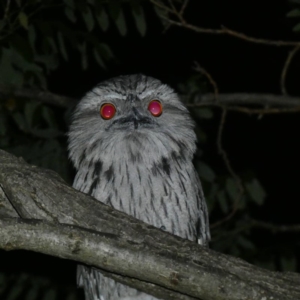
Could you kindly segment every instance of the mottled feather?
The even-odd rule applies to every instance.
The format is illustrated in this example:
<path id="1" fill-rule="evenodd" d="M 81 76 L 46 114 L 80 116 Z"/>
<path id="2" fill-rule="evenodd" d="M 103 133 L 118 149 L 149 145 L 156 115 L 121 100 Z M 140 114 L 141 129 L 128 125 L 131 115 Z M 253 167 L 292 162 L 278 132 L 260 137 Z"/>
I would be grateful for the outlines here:
<path id="1" fill-rule="evenodd" d="M 117 77 L 101 83 L 93 89 L 80 101 L 75 112 L 69 133 L 69 154 L 77 171 L 73 186 L 80 191 L 90 194 L 100 201 L 150 224 L 186 239 L 207 245 L 210 238 L 208 216 L 207 209 L 200 181 L 192 163 L 193 155 L 196 149 L 195 143 L 196 137 L 193 129 L 194 125 L 186 108 L 180 101 L 176 93 L 168 85 L 162 84 L 159 80 L 142 75 L 130 75 Z M 150 300 L 157 299 L 105 277 L 96 269 L 83 266 L 78 266 L 78 284 L 85 289 L 86 300 L 119 300 L 123 299 Z M 116 108 L 116 115 L 110 120 L 103 120 L 99 114 L 100 108 L 104 103 L 112 103 Z M 152 116 L 147 108 L 150 101 L 155 99 L 159 100 L 164 108 L 161 116 L 157 117 Z"/>

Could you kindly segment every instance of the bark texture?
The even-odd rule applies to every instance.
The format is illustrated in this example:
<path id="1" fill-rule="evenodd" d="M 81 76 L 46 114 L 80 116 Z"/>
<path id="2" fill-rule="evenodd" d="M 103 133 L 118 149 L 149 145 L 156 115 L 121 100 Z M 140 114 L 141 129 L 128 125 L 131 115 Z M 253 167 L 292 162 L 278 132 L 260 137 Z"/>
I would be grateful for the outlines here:
<path id="1" fill-rule="evenodd" d="M 108 276 L 163 299 L 239 300 L 253 299 L 266 300 L 293 300 L 300 299 L 300 275 L 295 273 L 283 273 L 267 271 L 249 264 L 242 260 L 210 250 L 162 231 L 139 221 L 97 201 L 91 197 L 75 190 L 69 186 L 54 172 L 26 164 L 23 160 L 0 150 L 0 248 L 7 250 L 26 249 L 73 260 L 100 268 Z"/>

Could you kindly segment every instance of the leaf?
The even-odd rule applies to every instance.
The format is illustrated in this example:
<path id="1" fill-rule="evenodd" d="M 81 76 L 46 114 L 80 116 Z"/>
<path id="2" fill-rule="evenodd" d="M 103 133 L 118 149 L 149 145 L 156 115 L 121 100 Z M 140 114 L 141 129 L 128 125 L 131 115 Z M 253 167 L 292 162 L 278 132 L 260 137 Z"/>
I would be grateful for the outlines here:
<path id="1" fill-rule="evenodd" d="M 71 22 L 75 23 L 77 19 L 76 17 L 73 9 L 69 7 L 66 7 L 65 10 L 65 14 Z"/>
<path id="2" fill-rule="evenodd" d="M 73 9 L 75 9 L 75 5 L 73 0 L 64 0 L 64 3 L 69 7 Z"/>
<path id="3" fill-rule="evenodd" d="M 216 177 L 214 172 L 208 165 L 201 161 L 199 161 L 195 164 L 197 164 L 197 170 L 199 174 L 200 177 L 209 182 L 213 182 L 214 181 Z"/>
<path id="4" fill-rule="evenodd" d="M 6 115 L 1 113 L 0 116 L 0 136 L 5 136 L 5 135 L 7 131 Z M 1 288 L 1 284 L 0 282 L 0 286 Z"/>
<path id="5" fill-rule="evenodd" d="M 33 117 L 37 107 L 39 106 L 39 104 L 38 102 L 30 101 L 25 104 L 24 112 L 25 118 L 29 128 L 31 128 L 33 124 Z"/>
<path id="6" fill-rule="evenodd" d="M 293 27 L 293 31 L 295 32 L 299 32 L 300 30 L 300 23 L 297 24 L 297 25 Z"/>
<path id="7" fill-rule="evenodd" d="M 300 4 L 300 0 L 289 0 L 289 2 L 293 3 L 297 3 Z"/>
<path id="8" fill-rule="evenodd" d="M 54 128 L 40 129 L 32 128 L 30 131 L 30 133 L 36 137 L 44 139 L 52 139 L 63 136 L 63 133 L 60 131 Z"/>
<path id="9" fill-rule="evenodd" d="M 165 9 L 161 8 L 156 5 L 154 5 L 154 10 L 156 14 L 160 20 L 164 28 L 167 28 L 169 26 L 169 22 L 167 21 L 168 17 L 168 13 Z"/>
<path id="10" fill-rule="evenodd" d="M 47 290 L 42 298 L 42 300 L 55 300 L 57 296 L 57 291 L 55 289 L 51 288 L 52 289 Z"/>
<path id="11" fill-rule="evenodd" d="M 24 37 L 18 34 L 14 34 L 10 40 L 11 46 L 10 50 L 12 50 L 12 49 L 20 55 L 26 60 L 30 63 L 32 63 L 34 56 L 33 50 L 27 38 Z"/>
<path id="12" fill-rule="evenodd" d="M 62 55 L 67 62 L 68 58 L 68 57 L 64 42 L 64 39 L 61 32 L 58 32 L 58 39 L 60 51 L 62 54 Z"/>
<path id="13" fill-rule="evenodd" d="M 114 21 L 118 18 L 121 11 L 121 7 L 119 2 L 113 1 L 109 1 L 108 3 L 108 7 L 109 13 Z"/>
<path id="14" fill-rule="evenodd" d="M 105 64 L 101 57 L 101 54 L 99 50 L 100 49 L 94 48 L 93 51 L 94 56 L 99 65 L 104 69 L 106 68 Z"/>
<path id="15" fill-rule="evenodd" d="M 110 45 L 108 45 L 104 43 L 100 43 L 98 47 L 98 48 L 101 52 L 104 57 L 108 60 L 114 57 L 114 56 L 109 46 Z"/>
<path id="16" fill-rule="evenodd" d="M 88 66 L 88 59 L 86 51 L 86 45 L 85 41 L 82 45 L 78 45 L 78 47 L 81 53 L 81 62 L 83 70 L 86 70 Z"/>
<path id="17" fill-rule="evenodd" d="M 134 19 L 135 20 L 136 26 L 141 35 L 141 36 L 145 36 L 146 30 L 146 24 L 144 12 L 143 8 L 140 5 L 136 4 L 132 4 L 132 11 Z"/>
<path id="18" fill-rule="evenodd" d="M 299 17 L 300 15 L 300 9 L 295 9 L 291 10 L 289 13 L 288 12 L 286 16 L 289 17 Z"/>
<path id="19" fill-rule="evenodd" d="M 233 202 L 236 201 L 236 200 L 238 196 L 238 189 L 236 181 L 231 178 L 228 178 L 226 181 L 226 189 L 227 193 Z"/>
<path id="20" fill-rule="evenodd" d="M 226 196 L 225 191 L 222 190 L 217 193 L 217 199 L 223 213 L 228 213 L 229 209 L 227 201 L 227 197 Z"/>
<path id="21" fill-rule="evenodd" d="M 27 293 L 24 299 L 25 300 L 34 300 L 38 299 L 39 295 L 39 287 L 40 286 L 36 285 L 32 287 L 27 291 Z"/>
<path id="22" fill-rule="evenodd" d="M 89 6 L 86 6 L 82 13 L 83 18 L 85 22 L 86 26 L 88 30 L 88 31 L 92 31 L 94 27 L 94 18 L 91 10 Z"/>
<path id="23" fill-rule="evenodd" d="M 245 249 L 249 250 L 253 250 L 255 249 L 255 245 L 248 239 L 245 237 L 240 235 L 240 237 L 239 235 L 236 242 Z"/>
<path id="24" fill-rule="evenodd" d="M 245 184 L 246 188 L 254 202 L 259 205 L 262 205 L 264 202 L 266 197 L 266 193 L 264 189 L 261 185 L 258 180 L 254 178 L 252 181 Z"/>
<path id="25" fill-rule="evenodd" d="M 3 20 L 0 20 L 0 30 L 2 30 L 6 24 L 5 20 L 1 19 Z"/>
<path id="26" fill-rule="evenodd" d="M 55 115 L 52 109 L 46 106 L 42 106 L 42 115 L 44 119 L 47 123 L 49 127 L 53 129 L 57 129 L 57 124 L 56 120 Z"/>
<path id="27" fill-rule="evenodd" d="M 283 271 L 287 272 L 296 272 L 297 270 L 297 260 L 294 255 L 289 257 L 282 257 L 281 259 L 281 263 L 283 270 Z"/>
<path id="28" fill-rule="evenodd" d="M 211 109 L 207 108 L 197 108 L 199 109 L 195 109 L 194 111 L 197 117 L 199 117 L 201 119 L 211 119 L 213 116 L 213 111 Z"/>
<path id="29" fill-rule="evenodd" d="M 98 9 L 96 13 L 96 17 L 99 25 L 102 30 L 105 31 L 108 29 L 109 25 L 109 18 L 104 8 L 102 9 Z"/>
<path id="30" fill-rule="evenodd" d="M 109 9 L 109 11 L 118 29 L 119 33 L 123 36 L 125 36 L 127 32 L 127 28 L 125 20 L 124 14 L 119 3 L 115 1 L 113 5 L 111 1 L 108 7 Z"/>
<path id="31" fill-rule="evenodd" d="M 13 58 L 13 54 L 11 50 L 3 47 L 2 50 L 2 54 L 0 60 L 0 83 L 9 86 L 13 86 L 14 88 L 21 87 L 23 84 L 24 77 L 21 71 L 14 68 L 12 64 Z"/>
<path id="32" fill-rule="evenodd" d="M 26 29 L 27 31 L 28 29 L 28 18 L 26 14 L 22 11 L 21 11 L 18 16 L 19 21 L 22 27 Z"/>
<path id="33" fill-rule="evenodd" d="M 48 36 L 50 37 L 46 37 L 45 39 L 51 48 L 53 52 L 53 53 L 57 53 L 58 51 L 55 41 L 52 37 Z"/>
<path id="34" fill-rule="evenodd" d="M 12 115 L 13 118 L 15 122 L 18 126 L 20 130 L 28 132 L 27 131 L 28 127 L 25 119 L 23 115 L 19 112 L 14 112 Z"/>
<path id="35" fill-rule="evenodd" d="M 33 25 L 31 25 L 30 27 L 29 25 L 28 36 L 29 43 L 32 49 L 35 49 L 36 33 L 35 29 Z"/>

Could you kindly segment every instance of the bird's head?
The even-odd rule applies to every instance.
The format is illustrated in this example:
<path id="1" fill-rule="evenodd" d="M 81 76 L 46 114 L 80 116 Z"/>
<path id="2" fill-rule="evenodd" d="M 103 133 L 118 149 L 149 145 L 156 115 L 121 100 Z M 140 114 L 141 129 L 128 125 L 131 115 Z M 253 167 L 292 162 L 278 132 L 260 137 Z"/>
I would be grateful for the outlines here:
<path id="1" fill-rule="evenodd" d="M 70 156 L 77 168 L 83 158 L 92 161 L 107 159 L 126 158 L 133 160 L 143 159 L 144 162 L 174 155 L 186 156 L 191 157 L 195 150 L 195 134 L 193 130 L 194 124 L 186 108 L 180 101 L 177 95 L 172 88 L 156 79 L 142 75 L 130 75 L 118 77 L 102 82 L 85 95 L 78 105 L 74 114 L 69 134 L 69 146 Z"/>

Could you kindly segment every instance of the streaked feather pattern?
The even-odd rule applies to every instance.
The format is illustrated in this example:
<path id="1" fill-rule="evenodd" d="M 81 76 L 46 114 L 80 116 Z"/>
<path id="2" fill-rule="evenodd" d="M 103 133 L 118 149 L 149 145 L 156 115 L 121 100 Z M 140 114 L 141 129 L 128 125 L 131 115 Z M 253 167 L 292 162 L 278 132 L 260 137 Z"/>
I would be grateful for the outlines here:
<path id="1" fill-rule="evenodd" d="M 77 189 L 93 196 L 97 199 L 113 207 L 137 218 L 145 222 L 184 238 L 206 245 L 210 239 L 207 209 L 200 182 L 192 163 L 192 158 L 196 148 L 195 143 L 196 138 L 193 129 L 194 125 L 187 110 L 179 100 L 177 94 L 168 86 L 153 78 L 142 75 L 130 75 L 117 77 L 99 84 L 80 101 L 75 112 L 69 135 L 69 149 L 70 157 L 76 167 L 77 172 L 73 186 Z M 155 298 L 123 285 L 103 276 L 98 270 L 83 266 L 78 266 L 78 284 L 85 289 L 86 300 L 117 300 L 121 299 L 154 300 Z M 118 111 L 112 120 L 104 120 L 100 117 L 99 112 L 101 105 L 108 102 L 113 103 Z M 147 109 L 149 102 L 154 99 L 160 100 L 163 107 L 163 114 L 159 117 L 153 117 Z M 133 123 L 133 118 L 139 124 L 137 128 Z"/>

